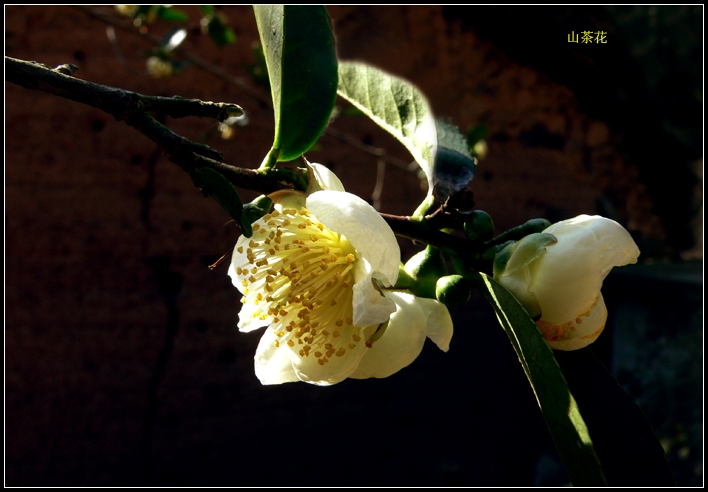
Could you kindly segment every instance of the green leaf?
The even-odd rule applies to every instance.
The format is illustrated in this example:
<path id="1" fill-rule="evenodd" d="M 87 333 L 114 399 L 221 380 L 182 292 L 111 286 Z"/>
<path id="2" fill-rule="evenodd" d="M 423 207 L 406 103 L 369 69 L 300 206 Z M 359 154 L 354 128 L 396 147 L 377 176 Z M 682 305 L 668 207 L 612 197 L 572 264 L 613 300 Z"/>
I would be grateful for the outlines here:
<path id="1" fill-rule="evenodd" d="M 250 223 L 243 220 L 243 207 L 241 199 L 237 191 L 230 181 L 218 172 L 210 168 L 204 167 L 200 167 L 195 170 L 197 185 L 205 192 L 212 196 L 223 209 L 227 211 L 234 220 L 242 228 L 243 234 L 250 238 L 250 233 L 246 234 L 247 228 L 250 232 Z"/>
<path id="2" fill-rule="evenodd" d="M 186 22 L 189 20 L 189 16 L 183 10 L 177 9 L 173 7 L 166 7 L 160 6 L 158 11 L 158 15 L 160 19 L 168 21 L 181 22 Z"/>
<path id="3" fill-rule="evenodd" d="M 464 275 L 479 286 L 492 305 L 517 354 L 533 390 L 564 465 L 574 486 L 601 486 L 607 484 L 586 425 L 580 413 L 578 406 L 558 365 L 552 351 L 546 343 L 536 325 L 512 294 L 490 277 L 483 273 L 477 273 L 456 265 L 460 269 L 464 271 Z"/>
<path id="4" fill-rule="evenodd" d="M 427 175 L 430 193 L 433 188 L 433 159 L 437 142 L 435 122 L 425 96 L 412 83 L 388 74 L 374 67 L 362 63 L 350 62 L 341 62 L 339 66 L 339 82 L 338 93 L 402 143 Z"/>
<path id="5" fill-rule="evenodd" d="M 467 139 L 462 134 L 457 126 L 449 122 L 442 119 L 437 119 L 436 122 L 437 142 L 438 148 L 443 147 L 453 150 L 472 161 L 474 160 L 467 143 Z"/>
<path id="6" fill-rule="evenodd" d="M 269 75 L 275 115 L 275 133 L 273 149 L 278 161 L 289 161 L 297 158 L 309 149 L 317 140 L 328 123 L 336 99 L 337 83 L 337 62 L 334 39 L 328 14 L 324 6 L 294 5 L 255 5 L 254 9 Z"/>
<path id="7" fill-rule="evenodd" d="M 207 16 L 205 16 L 208 34 L 213 41 L 221 48 L 234 43 L 236 39 L 235 31 L 225 24 L 224 19 L 218 14 Z"/>

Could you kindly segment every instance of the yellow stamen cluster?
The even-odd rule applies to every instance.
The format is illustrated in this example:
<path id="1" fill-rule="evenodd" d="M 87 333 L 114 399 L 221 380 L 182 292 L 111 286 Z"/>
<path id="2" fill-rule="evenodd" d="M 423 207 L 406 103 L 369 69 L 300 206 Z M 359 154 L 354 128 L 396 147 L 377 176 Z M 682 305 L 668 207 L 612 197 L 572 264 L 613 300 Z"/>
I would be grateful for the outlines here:
<path id="1" fill-rule="evenodd" d="M 241 302 L 257 306 L 251 313 L 254 318 L 269 321 L 277 336 L 275 347 L 287 346 L 297 351 L 301 357 L 315 356 L 322 366 L 334 356 L 341 357 L 350 349 L 354 349 L 362 339 L 361 328 L 352 325 L 352 302 L 354 279 L 353 269 L 356 258 L 354 248 L 346 237 L 328 229 L 303 207 L 299 212 L 293 209 L 272 212 L 254 223 L 252 238 L 241 237 L 235 247 L 242 264 L 235 265 L 244 296 Z"/>

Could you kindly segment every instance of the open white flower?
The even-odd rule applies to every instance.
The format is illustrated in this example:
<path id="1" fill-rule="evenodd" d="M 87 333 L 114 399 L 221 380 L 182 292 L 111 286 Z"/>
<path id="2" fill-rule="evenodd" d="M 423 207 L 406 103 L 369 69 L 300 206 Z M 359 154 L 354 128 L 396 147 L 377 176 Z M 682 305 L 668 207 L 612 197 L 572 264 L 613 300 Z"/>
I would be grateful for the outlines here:
<path id="1" fill-rule="evenodd" d="M 229 272 L 234 284 L 243 294 L 238 328 L 245 333 L 267 325 L 255 356 L 256 374 L 263 384 L 276 384 L 299 380 L 321 385 L 335 384 L 349 377 L 385 377 L 411 363 L 420 352 L 419 333 L 429 334 L 446 348 L 444 320 L 437 324 L 419 315 L 412 327 L 410 319 L 401 327 L 396 320 L 406 316 L 398 313 L 416 307 L 418 315 L 435 311 L 410 300 L 402 301 L 399 294 L 383 295 L 383 288 L 394 284 L 398 275 L 400 252 L 395 236 L 381 216 L 365 200 L 344 191 L 340 181 L 324 166 L 312 164 L 310 184 L 307 196 L 293 192 L 274 194 L 275 210 L 254 222 L 252 238 L 240 237 L 235 247 Z"/>
<path id="2" fill-rule="evenodd" d="M 495 268 L 494 278 L 514 294 L 536 322 L 550 347 L 559 350 L 574 350 L 582 348 L 595 341 L 605 327 L 608 313 L 600 291 L 604 279 L 613 267 L 635 263 L 640 252 L 628 232 L 616 222 L 600 216 L 581 215 L 552 225 L 538 235 L 528 236 L 506 250 L 507 257 L 502 268 Z"/>

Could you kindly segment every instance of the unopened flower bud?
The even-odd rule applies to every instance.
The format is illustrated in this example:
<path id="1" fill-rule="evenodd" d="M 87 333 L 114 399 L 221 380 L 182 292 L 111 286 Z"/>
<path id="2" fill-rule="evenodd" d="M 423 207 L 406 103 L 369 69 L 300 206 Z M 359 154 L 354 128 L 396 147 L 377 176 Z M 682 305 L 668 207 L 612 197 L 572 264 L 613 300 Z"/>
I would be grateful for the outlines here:
<path id="1" fill-rule="evenodd" d="M 445 305 L 449 307 L 460 305 L 468 301 L 471 295 L 471 282 L 460 275 L 451 275 L 439 278 L 436 284 L 436 298 Z"/>
<path id="2" fill-rule="evenodd" d="M 476 210 L 469 212 L 459 214 L 463 221 L 463 226 L 466 236 L 472 241 L 478 241 L 482 242 L 491 239 L 494 233 L 494 224 L 490 215 L 482 210 Z"/>

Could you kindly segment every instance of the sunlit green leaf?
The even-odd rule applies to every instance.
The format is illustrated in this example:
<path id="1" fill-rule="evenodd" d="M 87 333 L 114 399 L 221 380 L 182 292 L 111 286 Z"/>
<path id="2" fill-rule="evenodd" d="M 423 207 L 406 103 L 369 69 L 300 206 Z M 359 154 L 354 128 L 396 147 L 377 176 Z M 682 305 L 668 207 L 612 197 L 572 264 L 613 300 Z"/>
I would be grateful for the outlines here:
<path id="1" fill-rule="evenodd" d="M 517 354 L 531 385 L 564 465 L 574 486 L 600 486 L 607 484 L 586 425 L 580 413 L 578 406 L 558 365 L 552 351 L 546 343 L 536 325 L 513 295 L 488 275 L 467 270 L 463 265 L 455 262 L 459 272 L 478 285 L 493 307 Z"/>
<path id="2" fill-rule="evenodd" d="M 425 173 L 432 191 L 433 159 L 437 142 L 435 123 L 426 98 L 412 83 L 388 74 L 374 67 L 362 63 L 350 62 L 341 62 L 339 68 L 339 82 L 338 93 L 396 138 L 405 146 Z"/>
<path id="3" fill-rule="evenodd" d="M 289 161 L 297 158 L 309 149 L 317 140 L 327 124 L 335 102 L 337 86 L 337 60 L 330 19 L 324 6 L 294 5 L 255 5 L 254 9 L 269 75 L 275 114 L 275 136 L 273 146 L 278 161 Z"/>

